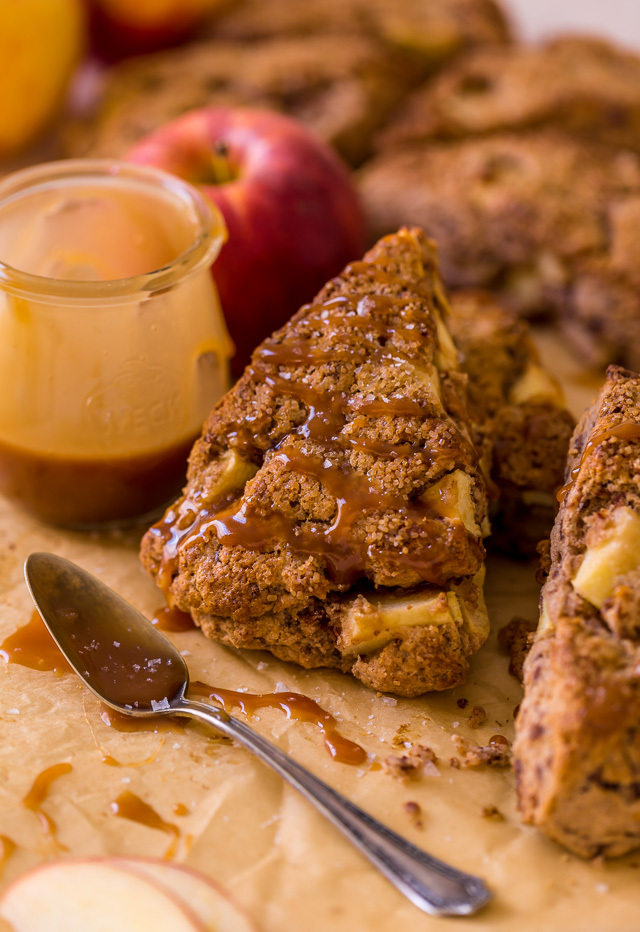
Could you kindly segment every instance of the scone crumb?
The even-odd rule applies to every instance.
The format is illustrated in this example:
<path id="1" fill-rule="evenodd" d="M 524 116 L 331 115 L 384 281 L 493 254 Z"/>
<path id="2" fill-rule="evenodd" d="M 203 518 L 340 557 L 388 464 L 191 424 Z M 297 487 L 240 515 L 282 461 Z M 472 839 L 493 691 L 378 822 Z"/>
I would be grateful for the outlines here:
<path id="1" fill-rule="evenodd" d="M 510 746 L 501 744 L 490 744 L 485 746 L 472 744 L 460 735 L 452 735 L 451 740 L 461 758 L 461 766 L 467 768 L 477 768 L 485 766 L 498 767 L 510 767 L 512 756 Z"/>
<path id="2" fill-rule="evenodd" d="M 536 581 L 542 586 L 546 580 L 551 567 L 551 560 L 550 539 L 547 537 L 539 542 L 536 549 L 539 556 L 539 565 L 536 571 Z"/>
<path id="3" fill-rule="evenodd" d="M 383 763 L 383 770 L 390 776 L 401 779 L 417 780 L 426 772 L 432 775 L 439 775 L 439 771 L 435 765 L 438 758 L 432 748 L 421 745 L 415 745 L 401 755 L 390 755 Z"/>
<path id="4" fill-rule="evenodd" d="M 469 702 L 469 700 L 463 697 L 457 700 L 457 704 L 458 708 L 462 709 L 463 710 L 468 706 Z"/>
<path id="5" fill-rule="evenodd" d="M 482 817 L 491 820 L 500 822 L 505 821 L 505 817 L 501 812 L 496 806 L 490 805 L 491 806 L 486 806 L 481 809 L 481 813 Z"/>
<path id="6" fill-rule="evenodd" d="M 449 761 L 449 766 L 454 769 L 460 769 L 460 762 L 458 758 L 454 757 L 452 757 Z"/>
<path id="7" fill-rule="evenodd" d="M 474 706 L 467 720 L 468 724 L 471 729 L 476 729 L 486 722 L 487 718 L 487 714 L 485 710 L 482 706 Z"/>
<path id="8" fill-rule="evenodd" d="M 404 803 L 404 809 L 415 827 L 421 829 L 423 828 L 422 814 L 422 810 L 419 804 L 415 801 L 408 801 Z"/>
<path id="9" fill-rule="evenodd" d="M 523 665 L 532 644 L 534 635 L 537 625 L 536 623 L 522 617 L 516 616 L 506 625 L 498 630 L 498 643 L 510 656 L 509 673 L 514 676 L 521 682 L 523 678 Z"/>
<path id="10" fill-rule="evenodd" d="M 409 723 L 404 723 L 399 726 L 391 741 L 392 747 L 409 747 L 410 743 L 408 740 L 408 735 L 410 728 Z"/>

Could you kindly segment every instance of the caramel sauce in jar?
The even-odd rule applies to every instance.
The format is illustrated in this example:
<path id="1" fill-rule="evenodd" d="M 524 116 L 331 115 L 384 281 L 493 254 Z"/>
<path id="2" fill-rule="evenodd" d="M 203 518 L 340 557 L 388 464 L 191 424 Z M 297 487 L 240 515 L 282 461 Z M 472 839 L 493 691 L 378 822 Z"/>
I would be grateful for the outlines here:
<path id="1" fill-rule="evenodd" d="M 0 492 L 43 520 L 66 526 L 85 527 L 132 520 L 166 505 L 184 482 L 188 450 L 213 404 L 227 388 L 230 346 L 209 268 L 227 234 L 218 211 L 190 185 L 156 170 L 114 161 L 87 159 L 56 162 L 23 170 L 0 180 Z"/>
<path id="2" fill-rule="evenodd" d="M 168 447 L 130 456 L 68 457 L 19 449 L 0 440 L 0 488 L 5 495 L 42 519 L 54 524 L 78 525 L 107 523 L 113 520 L 125 520 L 150 512 L 177 494 L 184 483 L 188 455 L 197 435 L 193 435 Z"/>

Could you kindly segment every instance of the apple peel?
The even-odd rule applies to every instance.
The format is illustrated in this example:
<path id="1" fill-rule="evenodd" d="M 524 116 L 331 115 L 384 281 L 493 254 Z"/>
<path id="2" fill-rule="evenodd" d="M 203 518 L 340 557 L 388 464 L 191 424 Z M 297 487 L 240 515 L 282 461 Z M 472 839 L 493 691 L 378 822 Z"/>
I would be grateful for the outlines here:
<path id="1" fill-rule="evenodd" d="M 139 873 L 117 867 L 109 859 L 90 859 L 57 861 L 40 865 L 16 879 L 5 891 L 0 901 L 0 917 L 9 922 L 15 932 L 111 932 L 115 929 L 127 929 L 133 932 L 152 929 L 156 932 L 209 932 L 208 928 L 185 903 L 164 887 Z"/>
<path id="2" fill-rule="evenodd" d="M 256 926 L 233 902 L 227 893 L 211 879 L 189 868 L 141 857 L 112 857 L 63 860 L 40 865 L 16 879 L 4 892 L 0 900 L 0 919 L 6 920 L 15 932 L 110 932 L 120 927 L 134 932 L 152 929 L 156 932 L 259 932 Z"/>
<path id="3" fill-rule="evenodd" d="M 187 903 L 203 924 L 208 932 L 260 932 L 252 920 L 242 912 L 223 888 L 210 878 L 188 867 L 147 858 L 135 857 L 114 858 L 113 864 L 141 874 L 169 890 L 177 897 Z"/>

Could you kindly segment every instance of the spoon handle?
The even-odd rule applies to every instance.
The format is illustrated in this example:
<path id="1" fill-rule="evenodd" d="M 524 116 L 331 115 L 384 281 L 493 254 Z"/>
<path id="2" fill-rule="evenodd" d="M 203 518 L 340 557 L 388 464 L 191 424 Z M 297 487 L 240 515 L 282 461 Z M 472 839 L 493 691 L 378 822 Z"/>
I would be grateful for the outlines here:
<path id="1" fill-rule="evenodd" d="M 223 710 L 192 700 L 182 699 L 171 706 L 174 714 L 187 715 L 207 723 L 244 746 L 298 790 L 350 840 L 393 884 L 419 908 L 433 915 L 468 915 L 474 913 L 490 899 L 491 895 L 482 880 L 453 868 L 412 845 L 352 803 L 245 724 L 231 717 Z"/>

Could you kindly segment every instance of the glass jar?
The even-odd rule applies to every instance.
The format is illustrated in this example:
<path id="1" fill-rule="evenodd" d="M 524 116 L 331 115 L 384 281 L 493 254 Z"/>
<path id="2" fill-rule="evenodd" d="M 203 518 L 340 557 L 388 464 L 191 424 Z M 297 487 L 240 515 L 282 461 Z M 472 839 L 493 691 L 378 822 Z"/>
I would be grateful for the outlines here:
<path id="1" fill-rule="evenodd" d="M 0 491 L 42 519 L 58 524 L 78 527 L 120 522 L 153 512 L 170 500 L 184 482 L 187 454 L 212 405 L 228 387 L 228 362 L 231 350 L 210 268 L 227 235 L 222 215 L 195 188 L 165 172 L 112 160 L 70 160 L 41 165 L 14 173 L 0 182 Z"/>

